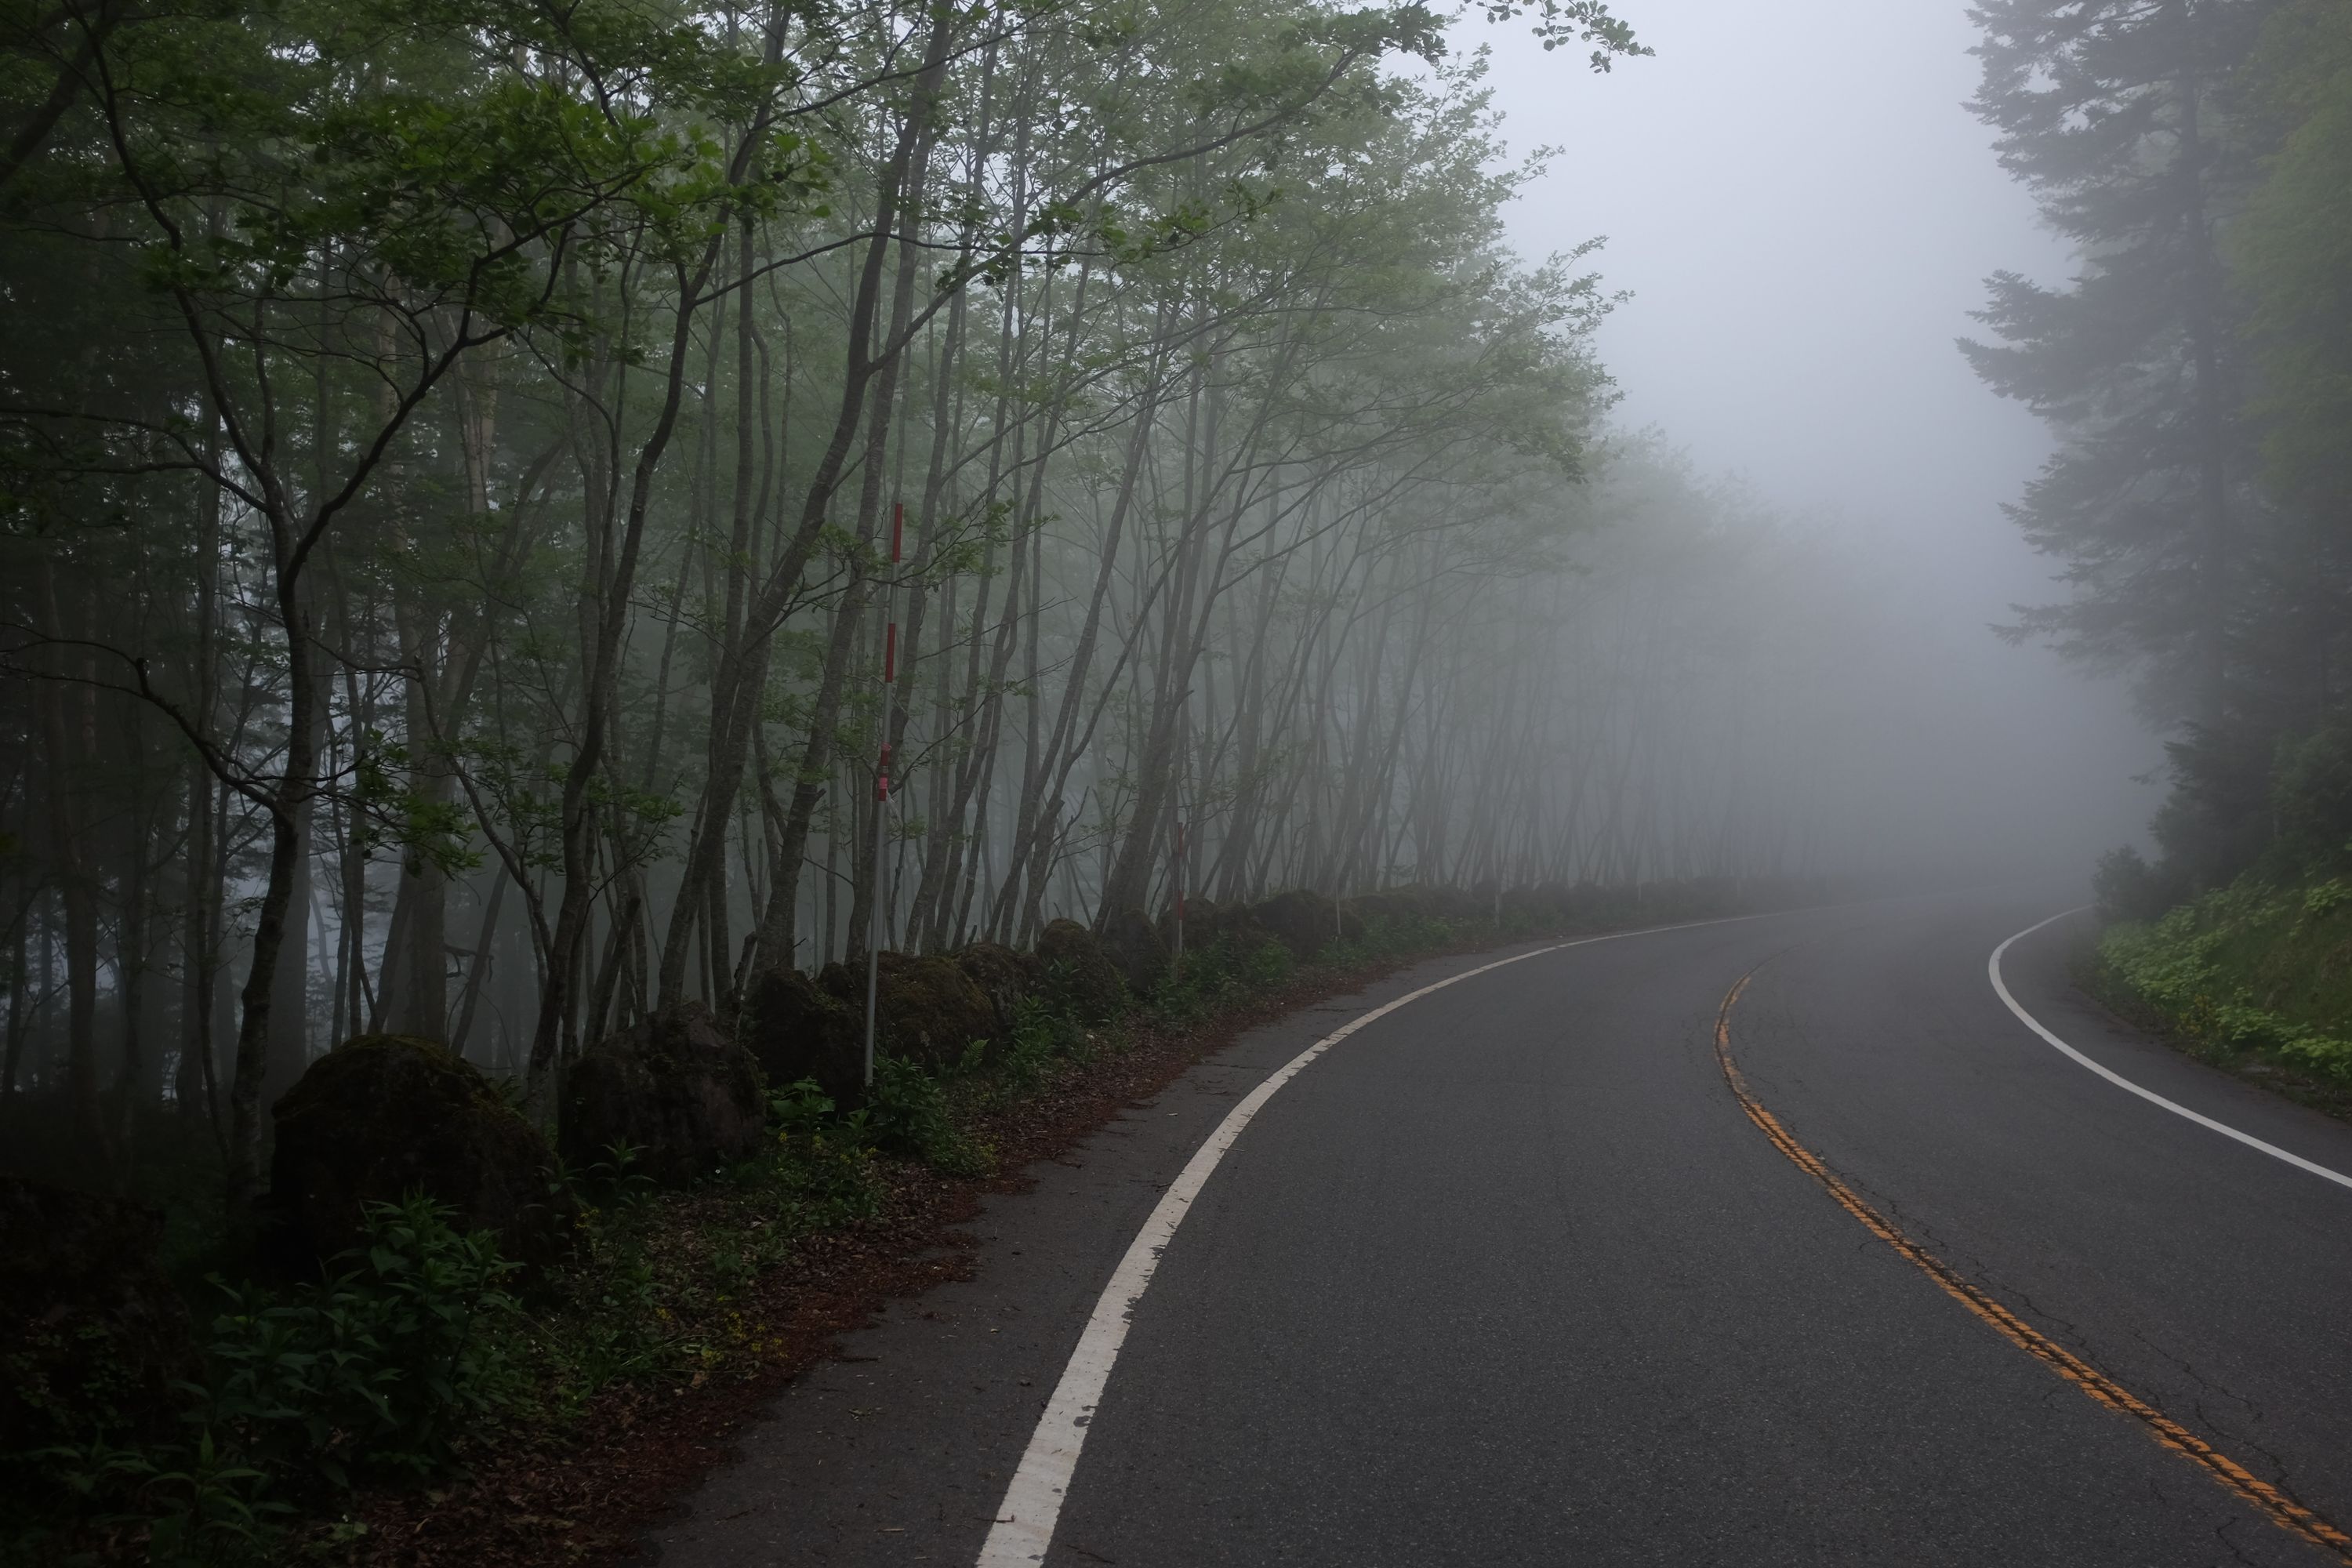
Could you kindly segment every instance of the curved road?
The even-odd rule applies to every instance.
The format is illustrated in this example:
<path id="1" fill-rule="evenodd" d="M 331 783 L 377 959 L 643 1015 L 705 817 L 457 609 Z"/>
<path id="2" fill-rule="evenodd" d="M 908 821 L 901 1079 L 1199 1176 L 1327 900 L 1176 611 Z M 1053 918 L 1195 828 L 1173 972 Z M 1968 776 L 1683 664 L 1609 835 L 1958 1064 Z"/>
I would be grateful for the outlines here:
<path id="1" fill-rule="evenodd" d="M 1215 1167 L 1135 1307 L 1043 1561 L 1067 1565 L 1638 1563 L 2305 1564 L 2352 1561 L 2325 1541 L 2352 1520 L 2352 1192 L 2133 1096 L 2052 1049 L 2006 1008 L 1985 973 L 1995 944 L 2074 900 L 2063 889 L 1899 900 L 1652 933 L 1543 952 L 1419 998 L 1364 1026 L 1281 1088 Z M 667 1564 L 975 1563 L 1096 1301 L 1163 1191 L 1238 1099 L 1335 1026 L 1484 959 L 1437 961 L 1247 1037 L 986 1215 L 978 1279 L 900 1305 L 793 1391 L 646 1554 Z M 2125 1029 L 2071 989 L 2063 967 L 2084 923 L 2066 920 L 2012 946 L 2003 973 L 2018 1002 L 2072 1046 L 2148 1089 L 2334 1171 L 2352 1173 L 2352 1129 L 2200 1067 Z M 1718 1025 L 1746 1089 L 1790 1146 L 1779 1146 L 1736 1097 L 1717 1055 Z"/>

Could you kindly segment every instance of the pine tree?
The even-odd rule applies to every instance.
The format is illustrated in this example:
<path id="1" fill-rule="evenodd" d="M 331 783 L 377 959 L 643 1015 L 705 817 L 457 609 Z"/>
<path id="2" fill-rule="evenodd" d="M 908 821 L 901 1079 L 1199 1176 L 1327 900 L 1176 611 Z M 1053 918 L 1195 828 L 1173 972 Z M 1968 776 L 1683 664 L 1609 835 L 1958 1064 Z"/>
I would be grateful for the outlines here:
<path id="1" fill-rule="evenodd" d="M 2270 21 L 2245 74 L 2254 145 L 2263 151 L 2260 180 L 2228 247 L 2236 286 L 2248 303 L 2258 376 L 2252 408 L 2263 439 L 2265 485 L 2283 505 L 2301 510 L 2331 537 L 2352 533 L 2352 10 L 2334 0 L 2289 0 Z"/>
<path id="2" fill-rule="evenodd" d="M 2246 584 L 2238 542 L 2248 521 L 2252 463 L 2241 414 L 2242 358 L 2221 250 L 2221 231 L 2248 186 L 2249 159 L 2227 133 L 2227 88 L 2271 5 L 2263 0 L 2003 0 L 1970 13 L 1984 33 L 1981 89 L 1969 107 L 1997 132 L 2001 163 L 2033 191 L 2047 223 L 2074 245 L 2078 271 L 2067 286 L 2049 289 L 2011 271 L 1994 274 L 1981 321 L 2000 342 L 1961 342 L 1975 371 L 1999 393 L 2024 403 L 2052 426 L 2061 447 L 2009 512 L 2037 549 L 2064 562 L 2065 602 L 2021 608 L 2012 636 L 2047 638 L 2073 658 L 2139 673 L 2144 700 L 2158 721 L 2222 731 L 2233 721 L 2233 614 Z"/>

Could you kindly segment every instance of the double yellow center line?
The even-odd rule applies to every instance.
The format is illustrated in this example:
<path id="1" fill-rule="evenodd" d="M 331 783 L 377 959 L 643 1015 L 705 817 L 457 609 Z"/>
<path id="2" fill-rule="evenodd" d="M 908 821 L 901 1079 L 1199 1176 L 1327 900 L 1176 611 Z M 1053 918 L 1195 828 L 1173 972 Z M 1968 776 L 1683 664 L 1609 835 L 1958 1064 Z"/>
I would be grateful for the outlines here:
<path id="1" fill-rule="evenodd" d="M 1753 1095 L 1730 1053 L 1729 1021 L 1733 1008 L 1753 977 L 1753 971 L 1735 984 L 1721 1002 L 1715 1034 L 1715 1051 L 1726 1081 L 1748 1116 L 1789 1160 L 1812 1177 L 1851 1215 L 1979 1318 L 2101 1405 L 2138 1421 L 2158 1443 L 2200 1466 L 2224 1487 L 2288 1531 L 2352 1563 L 2352 1537 L 2282 1489 L 2264 1481 L 2041 1332 L 1903 1233 L 1831 1172 L 1818 1157 L 1801 1144 Z"/>

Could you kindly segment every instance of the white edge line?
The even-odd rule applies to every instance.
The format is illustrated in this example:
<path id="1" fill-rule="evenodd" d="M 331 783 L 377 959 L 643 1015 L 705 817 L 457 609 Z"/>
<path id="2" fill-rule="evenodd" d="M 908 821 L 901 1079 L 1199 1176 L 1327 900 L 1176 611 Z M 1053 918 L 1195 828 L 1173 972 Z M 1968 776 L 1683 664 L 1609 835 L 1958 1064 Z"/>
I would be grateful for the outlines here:
<path id="1" fill-rule="evenodd" d="M 2127 1079 L 2063 1040 L 2022 1007 L 2005 985 L 2000 968 L 2001 956 L 2014 942 L 2090 906 L 2085 905 L 2065 910 L 2009 937 L 1994 949 L 1988 961 L 1988 973 L 1994 989 L 2010 1010 L 2047 1044 L 2103 1079 L 2161 1108 L 2302 1170 L 2350 1189 L 2352 1178 L 2203 1115 Z"/>
<path id="2" fill-rule="evenodd" d="M 1435 991 L 1507 965 L 1565 949 L 1636 936 L 1767 918 L 1750 915 L 1629 931 L 1554 943 L 1470 969 L 1412 991 L 1360 1016 L 1320 1038 L 1263 1081 L 1230 1110 L 1163 1194 L 1101 1293 L 1008 1488 L 977 1561 L 979 1568 L 1013 1568 L 1044 1562 L 1087 1431 L 1132 1317 L 1165 1248 L 1210 1175 L 1254 1117 L 1280 1089 L 1320 1056 L 1365 1026 Z"/>

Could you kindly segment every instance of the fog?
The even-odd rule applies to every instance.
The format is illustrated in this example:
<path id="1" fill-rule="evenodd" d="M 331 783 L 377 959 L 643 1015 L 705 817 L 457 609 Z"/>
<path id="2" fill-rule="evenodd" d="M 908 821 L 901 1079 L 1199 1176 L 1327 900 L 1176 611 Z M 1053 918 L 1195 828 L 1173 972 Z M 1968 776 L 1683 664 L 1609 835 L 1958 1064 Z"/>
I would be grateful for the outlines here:
<path id="1" fill-rule="evenodd" d="M 2149 816 L 2158 749 L 2116 685 L 1988 629 L 2055 588 L 2001 513 L 2045 453 L 2037 425 L 1979 385 L 1954 345 L 1993 269 L 2068 270 L 1969 113 L 1970 28 L 1958 5 L 1675 3 L 1623 8 L 1653 53 L 1597 75 L 1524 31 L 1454 19 L 1444 57 L 1411 6 L 1369 52 L 1259 4 L 1163 0 L 1151 27 L 1097 28 L 1077 10 L 938 12 L 919 47 L 893 6 L 843 9 L 845 47 L 761 76 L 773 111 L 709 127 L 743 59 L 803 47 L 707 7 L 709 79 L 647 85 L 652 121 L 700 131 L 648 164 L 620 143 L 533 174 L 481 168 L 481 189 L 575 191 L 576 209 L 492 211 L 443 185 L 449 162 L 513 146 L 499 109 L 639 69 L 645 37 L 563 66 L 451 33 L 446 59 L 392 68 L 332 18 L 269 58 L 344 84 L 392 124 L 430 101 L 467 105 L 431 153 L 242 119 L 206 132 L 230 172 L 157 194 L 186 127 L 110 99 L 43 121 L 0 214 L 0 402 L 15 411 L 0 447 L 0 933 L 15 932 L 1 1085 L 133 1085 L 156 1104 L 220 1099 L 238 1186 L 257 1180 L 268 1100 L 336 1041 L 382 1027 L 444 1039 L 548 1097 L 583 1050 L 688 1001 L 732 1016 L 757 975 L 1035 942 L 1056 921 L 1132 938 L 1139 990 L 1176 907 L 1447 889 L 1520 891 L 1564 919 L 1576 890 L 1708 901 L 2030 875 L 2077 879 Z M 417 191 L 411 208 L 326 199 L 344 190 Z M 221 103 L 268 100 L 225 65 Z M 1307 84 L 1269 116 L 1266 84 Z"/>
<path id="2" fill-rule="evenodd" d="M 1960 3 L 1820 0 L 1765 7 L 1735 0 L 1685 0 L 1640 11 L 1636 26 L 1655 55 L 1591 75 L 1573 51 L 1541 52 L 1514 23 L 1469 32 L 1490 50 L 1490 85 L 1515 153 L 1558 148 L 1549 177 L 1508 210 L 1512 242 L 1531 256 L 1607 237 L 1594 262 L 1610 288 L 1631 293 L 1597 333 L 1598 353 L 1620 387 L 1619 427 L 1658 432 L 1702 469 L 1738 477 L 1774 509 L 1845 533 L 1900 604 L 1886 630 L 1905 645 L 1851 649 L 1930 673 L 1934 683 L 1885 714 L 1870 755 L 1823 755 L 1820 785 L 1843 796 L 1853 775 L 1880 779 L 1872 838 L 1911 870 L 1936 877 L 2079 870 L 2103 847 L 2137 838 L 2158 797 L 2161 745 L 2134 716 L 2124 683 L 2088 677 L 2042 648 L 2007 647 L 1988 631 L 2013 604 L 2063 596 L 2063 588 L 2001 513 L 2050 449 L 2039 422 L 1983 387 L 1954 348 L 1995 268 L 2061 281 L 2069 258 L 1992 153 L 1990 132 L 1962 107 L 1976 88 L 1975 32 Z"/>

